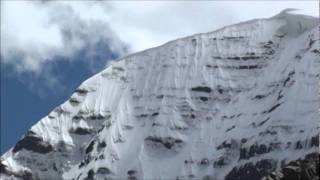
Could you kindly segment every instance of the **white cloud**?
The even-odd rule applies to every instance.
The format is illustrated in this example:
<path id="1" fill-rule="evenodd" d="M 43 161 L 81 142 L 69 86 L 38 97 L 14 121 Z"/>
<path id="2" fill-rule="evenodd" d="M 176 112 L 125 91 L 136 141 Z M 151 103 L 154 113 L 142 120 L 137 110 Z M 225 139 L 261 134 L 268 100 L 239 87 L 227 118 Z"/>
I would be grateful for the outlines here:
<path id="1" fill-rule="evenodd" d="M 112 53 L 121 54 L 125 53 L 125 48 L 118 38 L 110 29 L 108 23 L 102 20 L 101 17 L 93 19 L 88 19 L 85 10 L 80 13 L 77 4 L 70 4 L 63 2 L 48 2 L 44 3 L 33 1 L 1 1 L 1 50 L 2 62 L 13 65 L 18 72 L 32 72 L 40 75 L 42 72 L 42 68 L 48 61 L 52 61 L 58 56 L 68 60 L 72 60 L 74 56 L 85 48 L 86 54 L 91 61 L 90 54 L 95 55 L 95 46 L 102 41 L 106 42 Z"/>
<path id="2" fill-rule="evenodd" d="M 121 40 L 131 45 L 133 52 L 160 45 L 168 41 L 181 37 L 197 33 L 212 31 L 224 26 L 256 18 L 266 18 L 274 15 L 287 8 L 296 8 L 302 10 L 296 12 L 316 16 L 318 13 L 317 2 L 313 1 L 309 2 L 305 1 L 270 1 L 188 1 L 134 1 L 136 2 L 121 1 L 108 3 L 110 7 L 105 12 L 109 15 L 108 22 L 113 25 L 110 27 L 118 34 Z"/>
<path id="3" fill-rule="evenodd" d="M 41 72 L 42 65 L 47 61 L 53 60 L 55 56 L 71 57 L 86 45 L 92 47 L 102 39 L 109 42 L 112 51 L 122 55 L 125 51 L 122 42 L 130 46 L 131 52 L 138 51 L 148 48 L 160 45 L 170 40 L 189 35 L 201 32 L 208 32 L 227 25 L 255 18 L 264 18 L 272 16 L 286 8 L 294 8 L 301 9 L 298 13 L 318 16 L 318 6 L 316 1 L 239 1 L 175 1 L 171 2 L 163 1 L 46 1 L 40 2 L 32 1 L 1 1 L 1 53 L 4 63 L 14 64 L 18 71 Z M 94 51 L 94 47 L 90 50 Z"/>

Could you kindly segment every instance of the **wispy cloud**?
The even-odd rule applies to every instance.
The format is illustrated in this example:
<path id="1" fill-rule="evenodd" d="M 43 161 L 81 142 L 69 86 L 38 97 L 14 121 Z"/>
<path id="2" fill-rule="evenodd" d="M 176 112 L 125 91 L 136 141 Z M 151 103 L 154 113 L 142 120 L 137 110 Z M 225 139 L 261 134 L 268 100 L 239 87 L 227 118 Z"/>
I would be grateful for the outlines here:
<path id="1" fill-rule="evenodd" d="M 93 72 L 102 69 L 109 60 L 127 53 L 127 47 L 110 28 L 108 22 L 102 20 L 97 18 L 86 18 L 86 10 L 81 13 L 75 10 L 77 4 L 70 4 L 62 2 L 41 2 L 36 1 L 32 2 L 28 1 L 1 1 L 1 62 L 6 67 L 10 67 L 11 71 L 7 71 L 24 78 L 18 78 L 32 89 L 42 94 L 45 90 L 59 87 L 64 78 L 55 73 L 52 66 L 58 61 L 78 61 L 80 60 L 87 64 L 86 68 Z M 45 88 L 41 87 L 40 83 L 34 83 L 40 81 Z M 33 86 L 39 86 L 38 89 Z"/>
<path id="2" fill-rule="evenodd" d="M 24 1 L 13 1 L 15 2 L 4 1 L 1 7 L 1 22 L 3 22 L 3 26 L 1 26 L 1 53 L 4 63 L 12 64 L 16 65 L 17 72 L 30 71 L 37 73 L 41 72 L 42 65 L 48 61 L 54 60 L 56 56 L 63 57 L 68 60 L 74 60 L 73 56 L 81 51 L 86 50 L 86 55 L 90 60 L 95 56 L 95 48 L 99 43 L 104 42 L 108 43 L 108 47 L 110 51 L 119 54 L 123 54 L 126 50 L 123 44 L 116 35 L 111 30 L 107 22 L 97 19 L 86 19 L 81 16 L 86 16 L 75 11 L 72 5 L 61 3 L 44 3 Z"/>
<path id="3" fill-rule="evenodd" d="M 45 0 L 41 1 L 1 1 L 1 63 L 11 67 L 18 74 L 32 73 L 31 77 L 46 77 L 47 86 L 52 87 L 64 78 L 52 73 L 51 66 L 56 61 L 68 61 L 72 62 L 81 60 L 85 62 L 91 71 L 96 71 L 106 64 L 108 59 L 112 59 L 130 52 L 142 50 L 162 44 L 170 40 L 196 33 L 211 31 L 227 25 L 255 18 L 269 17 L 286 8 L 295 8 L 302 9 L 301 13 L 317 16 L 318 11 L 316 1 L 306 2 L 293 1 L 273 2 L 261 1 L 257 2 L 249 1 L 203 1 L 199 2 L 185 1 L 170 2 L 166 1 L 92 1 L 56 1 Z"/>

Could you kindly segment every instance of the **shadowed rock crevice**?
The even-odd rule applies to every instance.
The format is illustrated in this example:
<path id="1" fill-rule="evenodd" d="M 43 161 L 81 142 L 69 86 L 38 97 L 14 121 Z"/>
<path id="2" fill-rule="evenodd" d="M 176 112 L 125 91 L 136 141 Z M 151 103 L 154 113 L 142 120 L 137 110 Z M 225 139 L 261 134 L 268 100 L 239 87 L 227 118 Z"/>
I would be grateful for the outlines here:
<path id="1" fill-rule="evenodd" d="M 265 160 L 261 160 L 256 163 L 250 163 L 252 162 L 247 163 L 242 166 L 233 168 L 227 175 L 224 180 L 259 180 L 264 176 L 268 174 L 276 169 L 276 163 L 274 160 L 268 159 L 263 159 Z"/>
<path id="2" fill-rule="evenodd" d="M 262 180 L 319 180 L 320 167 L 319 166 L 319 153 L 313 153 L 306 155 L 305 158 L 296 160 L 295 161 L 291 161 L 286 165 L 283 166 L 280 170 L 274 171 L 263 177 Z"/>
<path id="3" fill-rule="evenodd" d="M 179 146 L 183 145 L 184 142 L 180 139 L 178 139 L 171 137 L 160 137 L 152 136 L 148 136 L 145 140 L 146 143 L 157 144 L 159 144 L 163 146 L 168 149 L 172 149 L 175 146 Z"/>
<path id="4" fill-rule="evenodd" d="M 53 151 L 53 148 L 51 144 L 47 142 L 46 142 L 40 137 L 38 135 L 31 131 L 27 131 L 29 132 L 20 140 L 18 142 L 13 149 L 12 152 L 15 153 L 23 149 L 31 151 L 38 153 L 45 154 Z"/>
<path id="5" fill-rule="evenodd" d="M 191 88 L 192 91 L 201 92 L 210 93 L 212 91 L 210 87 L 202 86 L 199 86 Z"/>

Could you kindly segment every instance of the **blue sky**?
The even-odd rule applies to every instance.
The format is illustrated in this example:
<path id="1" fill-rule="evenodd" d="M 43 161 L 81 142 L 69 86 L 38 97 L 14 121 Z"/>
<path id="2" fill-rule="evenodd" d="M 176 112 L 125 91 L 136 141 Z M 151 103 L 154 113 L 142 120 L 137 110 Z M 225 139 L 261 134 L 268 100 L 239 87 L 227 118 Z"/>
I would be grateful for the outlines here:
<path id="1" fill-rule="evenodd" d="M 76 54 L 74 56 L 77 60 L 68 61 L 58 57 L 44 65 L 43 69 L 50 72 L 50 76 L 57 76 L 59 83 L 52 87 L 46 84 L 47 77 L 36 76 L 31 72 L 25 72 L 18 75 L 15 71 L 13 65 L 1 64 L 1 153 L 5 152 L 9 148 L 14 145 L 21 136 L 35 123 L 50 112 L 53 108 L 67 100 L 77 86 L 83 81 L 97 71 L 102 70 L 105 65 L 107 59 L 116 59 L 119 55 L 108 50 L 107 43 L 96 47 L 94 50 L 100 53 L 95 57 L 95 63 L 90 66 L 94 66 L 95 72 L 90 69 L 94 67 L 88 67 L 86 55 L 86 49 L 81 50 Z M 99 52 L 102 48 L 104 52 Z"/>
<path id="2" fill-rule="evenodd" d="M 176 1 L 172 2 L 160 1 L 138 1 L 132 2 L 124 1 L 120 2 L 110 1 L 34 1 L 1 1 L 1 154 L 13 146 L 22 135 L 34 124 L 69 97 L 77 86 L 84 80 L 105 67 L 109 61 L 133 52 L 160 45 L 170 40 L 196 33 L 211 31 L 224 26 L 256 18 L 265 18 L 270 17 L 287 8 L 297 8 L 301 10 L 295 12 L 314 16 L 318 16 L 318 1 L 203 1 L 199 2 L 191 1 Z"/>
<path id="3" fill-rule="evenodd" d="M 52 108 L 63 102 L 71 93 L 74 88 L 83 80 L 91 74 L 91 72 L 87 70 L 83 63 L 77 63 L 69 64 L 64 61 L 60 61 L 56 66 L 54 73 L 59 73 L 63 78 L 64 90 L 58 90 L 58 92 L 53 89 L 47 89 L 46 92 L 36 92 L 28 86 L 29 81 L 37 81 L 35 86 L 45 86 L 41 83 L 41 79 L 31 77 L 33 74 L 25 74 L 28 77 L 12 75 L 14 72 L 10 67 L 2 66 L 1 71 L 1 144 L 1 153 L 2 153 L 12 146 L 23 134 L 28 129 L 38 120 L 52 110 Z M 41 87 L 43 91 L 47 88 Z"/>

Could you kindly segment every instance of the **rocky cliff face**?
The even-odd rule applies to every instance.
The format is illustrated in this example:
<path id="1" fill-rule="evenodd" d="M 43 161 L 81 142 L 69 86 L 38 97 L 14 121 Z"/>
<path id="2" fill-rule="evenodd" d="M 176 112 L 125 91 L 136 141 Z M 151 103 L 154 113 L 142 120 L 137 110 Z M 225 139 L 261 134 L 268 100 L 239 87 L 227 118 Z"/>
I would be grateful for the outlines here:
<path id="1" fill-rule="evenodd" d="M 319 107 L 320 68 L 319 25 L 315 18 L 284 12 L 269 19 L 259 19 L 230 26 L 208 33 L 195 35 L 169 42 L 162 46 L 127 56 L 111 63 L 109 67 L 82 83 L 69 100 L 58 107 L 32 127 L 16 145 L 1 157 L 1 178 L 6 179 L 219 179 L 237 180 L 242 179 L 291 179 L 293 172 L 306 179 L 315 180 L 320 168 L 315 166 L 319 159 Z"/>

